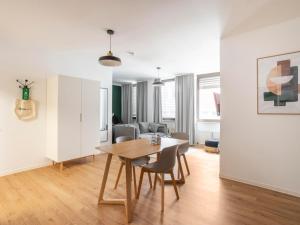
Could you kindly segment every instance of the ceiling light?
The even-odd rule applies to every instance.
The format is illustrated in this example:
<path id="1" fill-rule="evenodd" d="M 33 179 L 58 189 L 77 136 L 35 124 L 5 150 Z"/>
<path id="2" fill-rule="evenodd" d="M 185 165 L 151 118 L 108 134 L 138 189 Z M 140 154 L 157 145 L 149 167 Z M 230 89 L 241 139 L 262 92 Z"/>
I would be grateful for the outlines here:
<path id="1" fill-rule="evenodd" d="M 164 84 L 161 80 L 159 76 L 159 70 L 162 68 L 158 67 L 156 68 L 158 72 L 158 78 L 156 78 L 152 84 L 154 86 L 164 86 Z"/>
<path id="2" fill-rule="evenodd" d="M 110 49 L 106 56 L 101 56 L 98 60 L 100 64 L 104 66 L 108 66 L 113 67 L 122 65 L 121 64 L 121 59 L 113 55 L 112 51 L 111 50 L 111 37 L 114 33 L 114 31 L 109 29 L 108 28 L 107 33 L 110 37 Z"/>

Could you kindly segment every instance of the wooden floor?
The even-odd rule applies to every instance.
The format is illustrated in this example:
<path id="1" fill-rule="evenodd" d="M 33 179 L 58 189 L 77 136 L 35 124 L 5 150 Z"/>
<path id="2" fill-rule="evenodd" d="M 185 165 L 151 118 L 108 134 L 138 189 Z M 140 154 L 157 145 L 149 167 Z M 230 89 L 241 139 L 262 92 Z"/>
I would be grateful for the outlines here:
<path id="1" fill-rule="evenodd" d="M 219 155 L 209 154 L 197 149 L 192 149 L 188 157 L 192 176 L 187 177 L 185 185 L 179 187 L 180 200 L 176 201 L 175 193 L 172 186 L 165 186 L 165 211 L 163 216 L 160 212 L 160 185 L 155 191 L 149 190 L 148 180 L 146 175 L 140 198 L 135 207 L 132 225 L 156 225 L 160 224 L 171 225 L 278 225 L 300 225 L 300 199 L 286 195 L 231 181 L 218 179 Z M 61 173 L 53 167 L 48 167 L 21 173 L 0 178 L 0 224 L 29 225 L 45 225 L 49 224 L 62 225 L 100 224 L 113 225 L 125 224 L 124 208 L 120 206 L 97 206 L 100 183 L 105 163 L 106 155 L 100 155 L 93 161 L 92 157 L 66 164 L 66 169 Z M 116 192 L 113 188 L 119 165 L 119 159 L 114 159 L 110 173 L 107 191 L 110 197 L 124 197 L 124 173 Z"/>

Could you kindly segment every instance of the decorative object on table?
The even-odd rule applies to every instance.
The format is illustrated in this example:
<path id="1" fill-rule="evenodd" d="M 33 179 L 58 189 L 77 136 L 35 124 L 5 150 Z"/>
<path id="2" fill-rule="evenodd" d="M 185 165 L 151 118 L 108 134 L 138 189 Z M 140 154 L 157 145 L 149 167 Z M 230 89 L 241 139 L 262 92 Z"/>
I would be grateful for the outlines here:
<path id="1" fill-rule="evenodd" d="M 160 145 L 161 143 L 161 139 L 160 135 L 156 134 L 152 134 L 154 135 L 151 135 L 151 144 L 154 145 Z"/>
<path id="2" fill-rule="evenodd" d="M 98 60 L 100 64 L 104 66 L 108 66 L 113 67 L 122 65 L 121 64 L 121 59 L 113 55 L 112 51 L 111 50 L 111 37 L 114 33 L 114 31 L 110 29 L 109 29 L 106 31 L 110 38 L 110 49 L 107 54 L 108 55 L 102 56 L 98 59 Z"/>
<path id="3" fill-rule="evenodd" d="M 294 52 L 260 58 L 257 59 L 257 114 L 300 114 L 300 105 L 299 96 L 300 90 L 299 77 L 298 73 L 300 62 L 300 52 Z"/>
<path id="4" fill-rule="evenodd" d="M 219 144 L 219 140 L 217 139 L 207 139 L 209 140 L 205 140 L 205 143 L 204 148 L 206 152 L 215 153 L 219 153 L 219 147 L 218 149 Z"/>
<path id="5" fill-rule="evenodd" d="M 30 82 L 26 79 L 24 82 L 19 80 L 16 80 L 19 85 L 19 88 L 22 89 L 22 99 L 17 99 L 15 105 L 15 114 L 17 115 L 18 119 L 25 121 L 26 120 L 30 120 L 36 118 L 36 105 L 35 101 L 31 100 L 30 97 L 30 90 L 34 82 Z"/>
<path id="6" fill-rule="evenodd" d="M 157 134 L 156 137 L 157 143 L 156 144 L 160 145 L 161 143 L 161 136 Z"/>

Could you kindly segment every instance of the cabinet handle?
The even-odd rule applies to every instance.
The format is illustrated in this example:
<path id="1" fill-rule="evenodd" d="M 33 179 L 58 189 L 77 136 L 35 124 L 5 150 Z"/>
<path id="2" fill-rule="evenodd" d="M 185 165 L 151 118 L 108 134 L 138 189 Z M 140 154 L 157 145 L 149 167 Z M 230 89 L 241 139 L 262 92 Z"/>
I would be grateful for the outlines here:
<path id="1" fill-rule="evenodd" d="M 82 122 L 82 113 L 80 113 L 80 122 Z"/>

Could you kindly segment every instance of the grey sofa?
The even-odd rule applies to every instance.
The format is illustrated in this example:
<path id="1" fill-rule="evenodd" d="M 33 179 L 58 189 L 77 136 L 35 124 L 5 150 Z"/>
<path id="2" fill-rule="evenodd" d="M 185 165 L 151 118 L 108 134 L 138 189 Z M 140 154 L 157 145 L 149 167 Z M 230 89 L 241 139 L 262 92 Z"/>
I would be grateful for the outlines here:
<path id="1" fill-rule="evenodd" d="M 168 129 L 166 124 L 158 123 L 138 122 L 140 123 L 126 124 L 122 124 L 114 125 L 113 128 L 113 143 L 115 143 L 115 139 L 118 137 L 123 136 L 128 136 L 133 138 L 134 139 L 141 138 L 145 138 L 149 137 L 149 135 L 157 134 L 162 137 L 167 135 L 168 133 Z"/>

